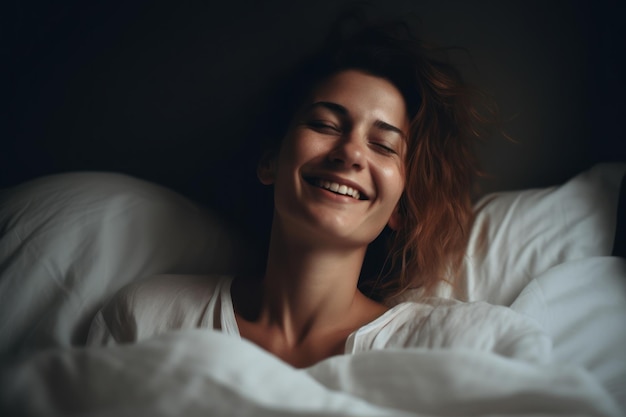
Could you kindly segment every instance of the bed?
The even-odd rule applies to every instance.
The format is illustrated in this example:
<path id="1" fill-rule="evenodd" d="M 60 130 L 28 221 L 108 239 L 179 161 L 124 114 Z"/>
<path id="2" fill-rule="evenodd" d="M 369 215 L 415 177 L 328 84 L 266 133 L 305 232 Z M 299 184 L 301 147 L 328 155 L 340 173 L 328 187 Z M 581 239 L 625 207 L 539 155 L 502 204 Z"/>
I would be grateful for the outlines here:
<path id="1" fill-rule="evenodd" d="M 609 163 L 594 166 L 558 186 L 493 193 L 476 202 L 476 218 L 458 287 L 441 286 L 438 296 L 472 303 L 481 301 L 510 308 L 542 328 L 543 339 L 517 334 L 505 319 L 480 321 L 470 314 L 462 325 L 476 330 L 462 346 L 377 351 L 332 357 L 306 369 L 294 369 L 249 342 L 236 340 L 210 330 L 187 330 L 168 333 L 138 343 L 105 347 L 85 347 L 89 325 L 96 312 L 121 287 L 136 280 L 162 273 L 204 274 L 245 273 L 255 252 L 244 238 L 220 220 L 218 215 L 169 189 L 127 175 L 101 172 L 77 172 L 42 177 L 0 192 L 0 414 L 6 416 L 127 415 L 174 416 L 215 415 L 292 416 L 420 416 L 553 415 L 626 416 L 626 261 L 623 250 L 625 164 Z M 419 294 L 410 292 L 389 303 L 419 298 Z M 506 354 L 489 347 L 507 344 Z"/>

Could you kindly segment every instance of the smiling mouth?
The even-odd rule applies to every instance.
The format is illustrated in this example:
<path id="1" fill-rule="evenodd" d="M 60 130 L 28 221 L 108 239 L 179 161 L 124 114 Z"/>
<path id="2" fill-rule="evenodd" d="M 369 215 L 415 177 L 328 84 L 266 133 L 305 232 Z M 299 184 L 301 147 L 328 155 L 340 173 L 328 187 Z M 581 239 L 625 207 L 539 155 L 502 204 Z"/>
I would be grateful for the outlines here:
<path id="1" fill-rule="evenodd" d="M 357 190 L 344 184 L 339 184 L 339 183 L 319 178 L 307 178 L 306 181 L 310 184 L 317 187 L 327 190 L 336 194 L 342 195 L 346 196 L 351 197 L 357 200 L 367 200 L 366 196 L 362 196 L 360 192 Z"/>

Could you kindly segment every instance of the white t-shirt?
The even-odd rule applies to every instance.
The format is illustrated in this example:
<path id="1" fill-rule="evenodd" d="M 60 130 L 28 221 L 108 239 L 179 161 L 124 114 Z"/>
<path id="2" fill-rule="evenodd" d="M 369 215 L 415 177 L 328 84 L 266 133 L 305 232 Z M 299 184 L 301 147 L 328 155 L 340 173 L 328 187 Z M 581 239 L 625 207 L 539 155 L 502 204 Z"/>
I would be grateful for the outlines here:
<path id="1" fill-rule="evenodd" d="M 404 302 L 396 305 L 379 317 L 351 333 L 346 341 L 345 354 L 377 349 L 404 348 L 461 348 L 487 350 L 506 356 L 512 356 L 544 361 L 550 349 L 550 340 L 535 322 L 504 307 L 490 305 L 482 302 L 464 303 L 458 301 L 434 298 L 419 302 Z M 163 275 L 134 283 L 124 288 L 102 309 L 98 312 L 91 325 L 87 343 L 91 345 L 102 345 L 140 341 L 168 331 L 192 328 L 203 328 L 220 331 L 240 339 L 230 291 L 233 278 L 229 276 Z"/>

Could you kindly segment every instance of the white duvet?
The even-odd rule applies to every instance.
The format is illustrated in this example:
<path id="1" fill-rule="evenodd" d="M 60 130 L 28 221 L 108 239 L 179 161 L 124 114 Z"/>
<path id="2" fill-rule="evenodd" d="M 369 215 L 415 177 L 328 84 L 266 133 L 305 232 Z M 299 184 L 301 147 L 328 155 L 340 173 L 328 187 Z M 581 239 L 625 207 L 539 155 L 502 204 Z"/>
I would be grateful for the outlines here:
<path id="1" fill-rule="evenodd" d="M 465 269 L 465 284 L 452 296 L 465 300 L 481 300 L 509 306 L 542 328 L 549 343 L 534 343 L 531 356 L 527 338 L 492 331 L 508 324 L 494 320 L 466 323 L 472 334 L 463 348 L 446 346 L 445 328 L 438 329 L 440 345 L 395 351 L 389 350 L 333 357 L 305 370 L 294 369 L 252 344 L 208 330 L 172 332 L 134 345 L 84 348 L 86 327 L 97 309 L 123 284 L 154 273 L 214 273 L 241 266 L 241 247 L 209 214 L 166 190 L 128 177 L 105 174 L 69 174 L 36 181 L 0 194 L 0 416 L 133 415 L 166 416 L 284 416 L 445 416 L 550 415 L 626 416 L 626 260 L 609 256 L 615 223 L 617 192 L 626 165 L 610 165 L 593 168 L 560 187 L 491 196 L 481 204 Z M 493 337 L 510 337 L 510 357 L 480 348 L 494 344 Z"/>
<path id="2" fill-rule="evenodd" d="M 177 416 L 213 415 L 222 416 L 293 416 L 312 415 L 389 416 L 393 415 L 434 416 L 537 415 L 617 416 L 621 413 L 613 399 L 596 379 L 581 367 L 553 363 L 548 346 L 532 359 L 500 356 L 475 347 L 492 343 L 493 329 L 507 324 L 490 321 L 481 324 L 483 331 L 475 331 L 473 340 L 463 349 L 443 349 L 439 347 L 376 351 L 333 357 L 305 370 L 292 368 L 251 343 L 208 330 L 191 330 L 170 333 L 136 344 L 92 348 L 52 349 L 13 365 L 3 375 L 3 401 L 10 411 L 20 415 Z M 525 343 L 524 338 L 515 337 L 510 343 Z M 476 329 L 476 323 L 466 323 Z"/>

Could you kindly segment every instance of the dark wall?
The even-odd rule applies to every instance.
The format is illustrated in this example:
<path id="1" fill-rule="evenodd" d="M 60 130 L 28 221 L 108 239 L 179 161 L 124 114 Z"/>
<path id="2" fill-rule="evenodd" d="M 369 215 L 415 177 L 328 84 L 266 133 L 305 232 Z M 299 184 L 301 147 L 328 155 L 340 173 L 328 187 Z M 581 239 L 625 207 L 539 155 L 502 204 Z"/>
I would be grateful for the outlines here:
<path id="1" fill-rule="evenodd" d="M 261 102 L 269 80 L 314 45 L 325 33 L 325 29 L 345 1 L 319 0 L 315 2 L 281 1 L 255 2 L 233 1 L 157 1 L 97 2 L 17 1 L 8 6 L 9 32 L 8 122 L 1 138 L 0 187 L 10 186 L 37 176 L 74 170 L 99 170 L 123 172 L 166 185 L 200 202 L 219 206 L 224 211 L 241 199 L 243 186 L 254 182 L 254 165 L 242 139 Z M 483 191 L 535 187 L 559 183 L 598 161 L 626 160 L 622 122 L 624 115 L 624 14 L 617 2 L 557 1 L 418 1 L 387 0 L 370 2 L 390 12 L 417 16 L 421 20 L 424 34 L 436 43 L 466 47 L 472 58 L 460 51 L 454 55 L 468 78 L 497 98 L 504 116 L 511 119 L 505 127 L 518 143 L 495 138 L 480 150 L 484 166 L 493 177 L 483 182 Z"/>

